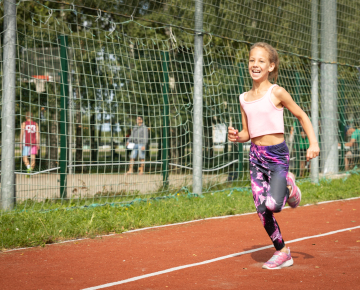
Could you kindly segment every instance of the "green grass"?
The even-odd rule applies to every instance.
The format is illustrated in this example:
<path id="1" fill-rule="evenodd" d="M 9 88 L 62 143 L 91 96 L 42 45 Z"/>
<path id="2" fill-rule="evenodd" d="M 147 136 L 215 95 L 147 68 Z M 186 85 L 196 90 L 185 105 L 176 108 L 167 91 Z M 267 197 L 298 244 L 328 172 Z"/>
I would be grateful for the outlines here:
<path id="1" fill-rule="evenodd" d="M 3 213 L 0 216 L 0 233 L 1 239 L 0 246 L 3 250 L 20 247 L 39 246 L 60 241 L 88 237 L 92 238 L 102 234 L 119 233 L 133 229 L 174 223 L 209 217 L 238 214 L 255 211 L 251 191 L 234 191 L 230 194 L 230 188 L 225 190 L 211 194 L 204 194 L 203 198 L 193 196 L 186 194 L 180 194 L 173 198 L 147 201 L 136 203 L 128 207 L 123 207 L 107 205 L 82 209 L 76 208 L 69 210 L 65 208 L 41 213 L 33 210 L 7 214 Z M 321 201 L 341 199 L 360 196 L 360 175 L 352 175 L 346 180 L 322 180 L 319 185 L 314 185 L 307 181 L 300 182 L 303 196 L 302 204 L 314 204 Z"/>

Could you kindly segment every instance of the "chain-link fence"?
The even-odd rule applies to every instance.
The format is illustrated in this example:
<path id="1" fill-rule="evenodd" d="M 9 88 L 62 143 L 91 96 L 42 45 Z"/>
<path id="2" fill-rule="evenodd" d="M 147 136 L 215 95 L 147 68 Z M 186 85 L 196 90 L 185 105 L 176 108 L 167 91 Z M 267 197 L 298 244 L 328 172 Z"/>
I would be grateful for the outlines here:
<path id="1" fill-rule="evenodd" d="M 360 131 L 359 116 L 359 31 L 360 1 L 338 1 L 331 11 L 336 34 L 330 45 L 335 46 L 336 57 L 323 54 L 325 42 L 320 39 L 330 32 L 324 26 L 324 5 L 308 1 L 243 1 L 203 2 L 203 31 L 195 30 L 195 1 L 76 1 L 72 4 L 56 1 L 16 2 L 9 0 L 0 3 L 5 15 L 1 18 L 0 59 L 2 106 L 1 149 L 1 181 L 3 209 L 11 208 L 16 204 L 18 209 L 41 208 L 58 201 L 70 204 L 120 200 L 142 194 L 167 194 L 178 190 L 185 186 L 192 189 L 194 168 L 200 164 L 202 173 L 200 187 L 204 192 L 223 187 L 246 186 L 249 182 L 247 154 L 251 143 L 234 144 L 227 142 L 227 129 L 229 125 L 241 129 L 239 94 L 251 88 L 251 80 L 247 71 L 247 61 L 250 45 L 258 41 L 267 41 L 280 51 L 280 72 L 278 84 L 286 89 L 309 116 L 317 122 L 321 153 L 315 167 L 306 161 L 307 139 L 297 119 L 285 110 L 285 137 L 291 153 L 290 169 L 298 176 L 305 178 L 316 172 L 337 174 L 353 169 L 359 162 Z M 194 146 L 194 132 L 199 129 L 194 122 L 194 103 L 196 60 L 195 37 L 201 37 L 202 65 L 201 89 L 202 117 L 200 152 Z M 329 77 L 327 67 L 336 68 L 336 74 Z M 318 68 L 318 83 L 314 82 L 314 67 Z M 314 43 L 320 54 L 314 58 Z M 319 95 L 314 108 L 314 92 Z M 8 25 L 15 20 L 16 26 Z M 329 79 L 334 86 L 328 86 Z"/>

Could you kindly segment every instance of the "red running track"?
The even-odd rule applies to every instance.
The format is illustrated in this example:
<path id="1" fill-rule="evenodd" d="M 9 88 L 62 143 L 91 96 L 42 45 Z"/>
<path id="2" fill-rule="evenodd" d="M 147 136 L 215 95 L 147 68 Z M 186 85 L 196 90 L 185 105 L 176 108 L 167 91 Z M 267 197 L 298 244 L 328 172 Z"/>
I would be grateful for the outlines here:
<path id="1" fill-rule="evenodd" d="M 180 266 L 187 265 L 270 245 L 271 243 L 256 214 L 251 214 L 218 219 L 204 220 L 192 223 L 150 229 L 89 240 L 85 240 L 1 253 L 0 258 L 0 289 L 83 289 L 98 286 Z M 276 215 L 285 241 L 356 227 L 359 228 L 336 233 L 326 236 L 313 238 L 288 244 L 291 249 L 295 266 L 280 270 L 267 270 L 261 269 L 262 264 L 272 256 L 274 249 L 266 249 L 206 264 L 179 270 L 101 289 L 262 289 L 360 289 L 360 200 L 354 199 L 284 210 Z"/>

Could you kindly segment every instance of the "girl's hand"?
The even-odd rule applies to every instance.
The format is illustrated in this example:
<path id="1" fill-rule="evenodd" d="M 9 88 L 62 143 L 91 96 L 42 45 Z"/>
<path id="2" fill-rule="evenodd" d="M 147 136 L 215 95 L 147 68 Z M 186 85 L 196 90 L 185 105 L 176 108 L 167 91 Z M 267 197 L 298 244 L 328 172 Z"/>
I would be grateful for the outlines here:
<path id="1" fill-rule="evenodd" d="M 234 127 L 228 127 L 228 140 L 231 142 L 237 142 L 238 138 L 239 138 L 238 134 L 238 130 L 233 128 Z"/>
<path id="2" fill-rule="evenodd" d="M 315 143 L 310 145 L 307 151 L 306 160 L 309 161 L 309 160 L 317 157 L 318 155 L 319 157 L 320 149 L 318 145 L 318 143 Z"/>

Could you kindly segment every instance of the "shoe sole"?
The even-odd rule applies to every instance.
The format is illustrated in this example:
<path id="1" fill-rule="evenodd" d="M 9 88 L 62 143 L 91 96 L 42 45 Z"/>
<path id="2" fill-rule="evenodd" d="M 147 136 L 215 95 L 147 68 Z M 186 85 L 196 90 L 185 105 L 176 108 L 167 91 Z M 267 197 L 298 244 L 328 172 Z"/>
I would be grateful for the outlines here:
<path id="1" fill-rule="evenodd" d="M 291 258 L 292 259 L 288 260 L 282 264 L 276 267 L 272 268 L 269 267 L 264 265 L 262 267 L 263 269 L 267 269 L 272 270 L 281 269 L 287 267 L 289 267 L 293 265 L 293 259 Z"/>
<path id="2" fill-rule="evenodd" d="M 288 200 L 288 203 L 291 208 L 295 208 L 298 207 L 301 201 L 301 197 L 302 197 L 300 188 L 298 187 L 297 186 L 297 191 L 299 196 L 299 200 L 298 204 L 295 204 L 296 200 L 295 201 L 295 197 L 292 198 Z"/>
<path id="3" fill-rule="evenodd" d="M 290 176 L 290 178 L 295 186 L 296 186 L 296 178 L 294 174 L 290 172 L 289 171 L 288 176 Z M 290 194 L 291 196 L 291 193 Z"/>
<path id="4" fill-rule="evenodd" d="M 300 198 L 299 199 L 299 203 L 296 205 L 293 204 L 297 201 L 293 199 L 295 198 L 294 197 L 290 199 L 289 198 L 287 202 L 291 208 L 295 208 L 300 205 L 301 199 L 301 191 L 299 187 L 297 186 L 296 185 L 296 181 L 295 176 L 293 173 L 289 172 L 290 178 L 292 179 L 293 183 L 296 187 L 298 192 Z"/>

